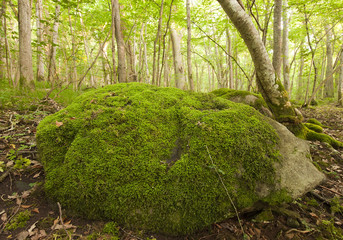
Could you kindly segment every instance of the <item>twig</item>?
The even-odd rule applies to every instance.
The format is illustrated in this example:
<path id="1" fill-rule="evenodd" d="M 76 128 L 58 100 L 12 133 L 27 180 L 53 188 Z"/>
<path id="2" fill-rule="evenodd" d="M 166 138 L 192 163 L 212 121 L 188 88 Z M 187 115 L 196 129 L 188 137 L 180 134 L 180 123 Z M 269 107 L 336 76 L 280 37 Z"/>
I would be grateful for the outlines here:
<path id="1" fill-rule="evenodd" d="M 304 234 L 312 232 L 314 229 L 308 230 L 302 230 L 294 229 L 294 228 L 289 230 L 285 233 L 287 234 L 292 232 L 296 232 Z"/>
<path id="2" fill-rule="evenodd" d="M 72 238 L 69 232 L 67 231 L 63 222 L 62 215 L 62 211 L 61 206 L 59 202 L 57 202 L 57 203 L 59 210 L 59 214 L 60 222 L 62 226 L 63 229 L 67 235 L 70 240 L 72 239 Z"/>
<path id="3" fill-rule="evenodd" d="M 215 167 L 214 169 L 220 180 L 221 184 L 222 184 L 229 199 L 233 207 L 239 223 L 240 227 L 242 231 L 243 235 L 245 235 L 245 231 L 244 231 L 238 211 L 229 193 L 227 188 L 224 183 L 224 182 L 217 169 Z M 212 163 L 214 166 L 214 162 L 207 146 L 208 145 L 205 145 L 207 152 Z"/>
<path id="4" fill-rule="evenodd" d="M 343 194 L 336 191 L 328 188 L 324 186 L 320 185 L 318 186 L 329 191 L 338 195 L 343 196 Z"/>

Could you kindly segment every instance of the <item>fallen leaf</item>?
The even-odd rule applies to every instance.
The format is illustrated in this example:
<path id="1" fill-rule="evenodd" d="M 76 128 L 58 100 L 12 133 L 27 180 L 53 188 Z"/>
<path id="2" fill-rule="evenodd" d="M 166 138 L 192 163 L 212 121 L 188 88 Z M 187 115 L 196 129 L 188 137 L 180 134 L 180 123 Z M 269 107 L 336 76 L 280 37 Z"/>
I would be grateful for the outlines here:
<path id="1" fill-rule="evenodd" d="M 22 208 L 27 209 L 31 207 L 33 205 L 21 205 Z"/>
<path id="2" fill-rule="evenodd" d="M 33 177 L 34 178 L 36 178 L 40 176 L 41 172 L 36 173 Z"/>
<path id="3" fill-rule="evenodd" d="M 57 127 L 59 127 L 63 125 L 63 122 L 60 122 L 56 121 L 55 123 Z"/>
<path id="4" fill-rule="evenodd" d="M 3 213 L 1 216 L 1 220 L 4 222 L 6 222 L 8 218 L 7 217 L 7 213 Z"/>
<path id="5" fill-rule="evenodd" d="M 14 165 L 14 161 L 10 161 L 6 163 L 6 167 L 12 167 Z"/>
<path id="6" fill-rule="evenodd" d="M 52 215 L 55 213 L 53 211 L 49 211 L 49 214 Z"/>
<path id="7" fill-rule="evenodd" d="M 318 219 L 318 217 L 315 213 L 311 212 L 310 215 L 313 217 Z"/>
<path id="8" fill-rule="evenodd" d="M 22 231 L 24 232 L 20 232 L 16 237 L 16 240 L 24 240 L 29 236 L 29 232 L 27 231 Z"/>
<path id="9" fill-rule="evenodd" d="M 33 229 L 34 230 L 36 227 L 36 223 L 39 221 L 37 221 L 33 224 L 32 224 L 28 231 L 28 232 L 30 236 L 34 235 Z"/>
<path id="10" fill-rule="evenodd" d="M 14 149 L 17 147 L 13 144 L 10 144 L 10 147 Z"/>
<path id="11" fill-rule="evenodd" d="M 32 212 L 39 213 L 39 209 L 37 208 L 35 208 L 31 210 Z"/>
<path id="12" fill-rule="evenodd" d="M 30 195 L 31 191 L 29 190 L 23 192 L 22 193 L 21 197 L 24 198 L 26 198 Z"/>
<path id="13" fill-rule="evenodd" d="M 293 239 L 295 235 L 294 233 L 288 233 L 284 236 L 288 239 Z"/>

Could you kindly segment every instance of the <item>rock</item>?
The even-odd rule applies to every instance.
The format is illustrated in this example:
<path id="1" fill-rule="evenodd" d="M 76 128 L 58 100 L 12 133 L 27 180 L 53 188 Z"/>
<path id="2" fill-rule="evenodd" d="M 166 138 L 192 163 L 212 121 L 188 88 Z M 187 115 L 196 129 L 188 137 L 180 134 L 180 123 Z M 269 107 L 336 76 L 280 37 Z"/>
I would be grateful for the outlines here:
<path id="1" fill-rule="evenodd" d="M 150 85 L 134 83 L 109 86 L 83 94 L 68 107 L 42 120 L 37 129 L 37 146 L 46 174 L 45 188 L 48 196 L 78 215 L 94 219 L 110 219 L 125 227 L 142 229 L 172 235 L 187 234 L 236 214 L 230 200 L 231 199 L 238 210 L 248 208 L 258 203 L 273 204 L 289 201 L 303 194 L 321 181 L 324 177 L 312 165 L 306 142 L 298 140 L 283 126 L 261 114 L 252 107 L 230 101 L 212 94 L 190 93 L 175 88 L 160 88 Z"/>
<path id="2" fill-rule="evenodd" d="M 282 159 L 279 163 L 275 163 L 276 174 L 280 180 L 278 188 L 281 189 L 286 189 L 291 195 L 295 199 L 306 193 L 325 180 L 325 175 L 319 171 L 312 163 L 309 145 L 306 141 L 296 137 L 283 125 L 269 118 L 269 123 L 274 127 L 280 138 L 278 146 Z"/>

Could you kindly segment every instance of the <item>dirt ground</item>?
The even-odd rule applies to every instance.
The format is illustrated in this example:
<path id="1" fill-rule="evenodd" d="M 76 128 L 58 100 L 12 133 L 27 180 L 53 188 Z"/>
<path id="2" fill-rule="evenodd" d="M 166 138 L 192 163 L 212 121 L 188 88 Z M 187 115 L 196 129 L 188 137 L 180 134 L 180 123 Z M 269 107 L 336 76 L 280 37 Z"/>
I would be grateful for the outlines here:
<path id="1" fill-rule="evenodd" d="M 318 142 L 311 142 L 311 152 L 315 165 L 327 175 L 327 180 L 315 189 L 290 204 L 244 214 L 240 215 L 240 221 L 236 218 L 228 219 L 222 222 L 216 223 L 190 236 L 176 237 L 169 237 L 151 233 L 123 228 L 113 224 L 110 231 L 104 228 L 106 222 L 100 221 L 91 221 L 71 216 L 57 203 L 50 201 L 45 195 L 42 186 L 44 182 L 44 172 L 42 166 L 38 161 L 35 139 L 36 127 L 42 118 L 58 109 L 56 105 L 50 103 L 32 111 L 21 112 L 13 110 L 0 110 L 0 239 L 31 239 L 35 240 L 42 239 L 122 239 L 126 240 L 143 239 L 204 239 L 259 239 L 263 240 L 286 239 L 343 239 L 343 207 L 342 203 L 343 191 L 343 149 L 334 149 L 327 144 Z M 326 105 L 321 107 L 301 109 L 305 119 L 315 118 L 324 124 L 324 132 L 343 142 L 343 108 L 338 108 L 334 105 Z"/>

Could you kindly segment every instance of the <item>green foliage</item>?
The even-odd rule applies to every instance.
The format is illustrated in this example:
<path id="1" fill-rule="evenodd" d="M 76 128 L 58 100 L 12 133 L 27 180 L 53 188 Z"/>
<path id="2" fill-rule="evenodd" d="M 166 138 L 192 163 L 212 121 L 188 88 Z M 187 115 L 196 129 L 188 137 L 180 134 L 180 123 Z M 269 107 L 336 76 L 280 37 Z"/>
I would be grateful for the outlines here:
<path id="1" fill-rule="evenodd" d="M 0 161 L 0 172 L 4 172 L 5 166 L 4 161 Z"/>
<path id="2" fill-rule="evenodd" d="M 107 223 L 106 223 L 102 231 L 104 233 L 111 234 L 113 236 L 118 236 L 119 232 L 119 228 L 117 224 L 114 222 L 109 222 Z"/>
<path id="3" fill-rule="evenodd" d="M 45 82 L 36 82 L 36 89 L 33 91 L 29 91 L 17 89 L 9 85 L 8 82 L 0 82 L 0 109 L 32 110 L 36 110 L 40 102 L 47 94 L 50 90 L 49 84 Z M 69 105 L 76 97 L 82 93 L 82 91 L 74 91 L 71 86 L 62 90 L 58 88 L 53 90 L 50 95 L 50 98 L 55 98 L 56 102 L 64 106 Z"/>
<path id="4" fill-rule="evenodd" d="M 9 224 L 6 225 L 5 229 L 9 231 L 16 230 L 16 229 L 25 227 L 27 222 L 30 218 L 31 216 L 31 212 L 29 210 L 25 210 L 25 211 L 20 212 L 16 215 L 14 217 L 9 223 Z"/>
<path id="5" fill-rule="evenodd" d="M 103 218 L 110 219 L 121 225 L 175 235 L 188 233 L 222 219 L 235 212 L 215 171 L 221 174 L 225 185 L 232 194 L 236 207 L 242 208 L 252 205 L 258 198 L 255 192 L 256 183 L 272 184 L 274 180 L 274 172 L 273 163 L 279 159 L 275 147 L 279 139 L 273 128 L 265 121 L 263 116 L 249 106 L 234 103 L 211 94 L 189 93 L 173 88 L 160 88 L 150 85 L 134 83 L 109 86 L 83 94 L 66 108 L 42 120 L 37 129 L 37 144 L 46 175 L 45 189 L 49 196 L 75 212 L 89 218 Z M 287 194 L 275 193 L 279 201 L 287 199 Z M 207 147 L 215 164 L 210 162 Z M 273 202 L 275 198 L 269 198 L 265 202 Z"/>
<path id="6" fill-rule="evenodd" d="M 335 227 L 334 221 L 332 220 L 330 221 L 326 220 L 322 220 L 321 224 L 320 224 L 319 228 L 324 238 L 323 239 L 335 240 L 339 239 L 343 239 L 343 234 L 342 229 Z"/>

